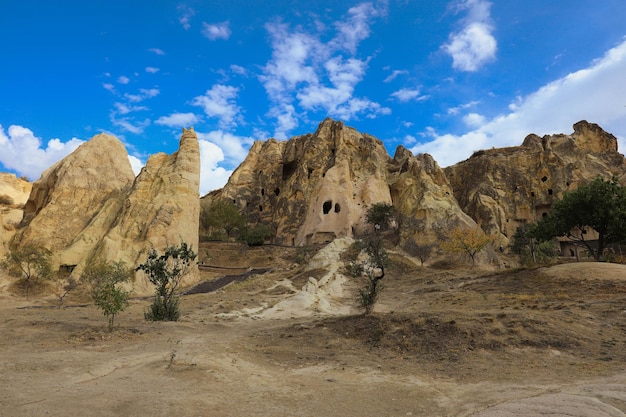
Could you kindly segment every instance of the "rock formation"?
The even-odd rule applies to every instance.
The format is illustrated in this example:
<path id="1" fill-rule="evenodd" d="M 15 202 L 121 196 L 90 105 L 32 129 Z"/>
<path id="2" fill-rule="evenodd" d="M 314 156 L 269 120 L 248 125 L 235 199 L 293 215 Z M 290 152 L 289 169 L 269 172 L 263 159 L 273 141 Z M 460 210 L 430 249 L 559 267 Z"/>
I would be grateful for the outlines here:
<path id="1" fill-rule="evenodd" d="M 22 220 L 24 206 L 30 194 L 32 187 L 32 182 L 17 178 L 14 174 L 0 173 L 0 259 L 4 256 L 8 248 L 8 244 L 15 232 L 16 228 Z"/>
<path id="2" fill-rule="evenodd" d="M 96 249 L 96 254 L 107 259 L 121 260 L 130 265 L 137 265 L 143 261 L 148 250 L 152 248 L 160 250 L 169 245 L 177 245 L 184 242 L 192 246 L 194 251 L 198 252 L 200 155 L 198 140 L 193 128 L 183 131 L 178 152 L 171 155 L 161 153 L 153 155 L 149 158 L 146 165 L 137 177 L 129 193 L 125 197 L 120 211 L 114 218 L 110 228 Z M 136 283 L 135 291 L 149 291 L 145 281 Z M 187 281 L 195 280 L 198 274 L 193 274 Z"/>
<path id="3" fill-rule="evenodd" d="M 107 223 L 95 234 L 84 240 L 81 234 L 101 212 L 106 203 L 123 199 L 131 186 L 134 176 L 125 147 L 117 138 L 106 134 L 99 134 L 81 145 L 72 153 L 42 173 L 41 177 L 34 182 L 30 196 L 25 206 L 22 222 L 13 242 L 14 245 L 36 244 L 45 246 L 55 254 L 57 264 L 76 265 L 94 247 L 107 231 Z M 67 251 L 74 246 L 80 246 L 80 251 Z M 77 245 L 77 240 L 82 240 L 81 245 Z"/>
<path id="4" fill-rule="evenodd" d="M 209 195 L 203 201 L 204 206 L 220 198 L 233 202 L 243 210 L 252 224 L 263 223 L 272 227 L 276 233 L 275 243 L 302 245 L 328 242 L 339 237 L 353 237 L 372 227 L 365 222 L 366 211 L 373 203 L 393 203 L 402 216 L 410 218 L 423 239 L 428 235 L 432 241 L 434 235 L 430 230 L 441 229 L 458 222 L 473 225 L 473 221 L 461 211 L 453 196 L 445 175 L 429 155 L 415 157 L 402 147 L 393 159 L 389 156 L 381 141 L 367 134 L 362 134 L 340 122 L 327 119 L 321 123 L 315 133 L 296 137 L 282 143 L 274 139 L 254 144 L 245 160 L 235 171 L 224 188 Z"/>
<path id="5" fill-rule="evenodd" d="M 12 244 L 17 247 L 29 243 L 42 244 L 54 253 L 53 266 L 71 269 L 84 264 L 92 256 L 123 262 L 133 267 L 141 262 L 150 248 L 162 249 L 169 244 L 178 244 L 183 241 L 198 249 L 199 189 L 200 163 L 198 142 L 194 130 L 183 130 L 179 151 L 172 155 L 158 154 L 151 156 L 139 176 L 135 179 L 124 147 L 120 141 L 110 135 L 100 134 L 83 144 L 71 154 L 44 172 L 35 183 L 25 208 L 22 222 Z"/>
<path id="6" fill-rule="evenodd" d="M 555 200 L 560 199 L 565 191 L 577 189 L 578 185 L 587 183 L 599 176 L 606 178 L 623 176 L 626 171 L 626 164 L 623 156 L 617 152 L 617 139 L 595 124 L 581 121 L 574 125 L 574 132 L 570 135 L 548 135 L 541 137 L 531 134 L 526 137 L 521 146 L 480 151 L 474 153 L 470 158 L 444 170 L 454 191 L 454 196 L 466 213 L 478 222 L 487 233 L 500 235 L 502 244 L 506 244 L 520 224 L 532 222 L 546 214 Z"/>

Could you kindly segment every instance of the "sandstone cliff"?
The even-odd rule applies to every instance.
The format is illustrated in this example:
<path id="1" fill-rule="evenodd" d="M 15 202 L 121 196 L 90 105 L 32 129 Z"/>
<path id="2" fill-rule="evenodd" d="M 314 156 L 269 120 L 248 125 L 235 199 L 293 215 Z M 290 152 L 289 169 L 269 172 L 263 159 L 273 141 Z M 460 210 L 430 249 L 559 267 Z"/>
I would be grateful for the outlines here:
<path id="1" fill-rule="evenodd" d="M 160 250 L 169 245 L 176 245 L 186 241 L 198 253 L 200 156 L 198 140 L 193 128 L 183 131 L 178 152 L 171 155 L 160 153 L 151 156 L 145 166 L 135 180 L 129 193 L 122 201 L 121 209 L 112 219 L 111 226 L 96 249 L 95 254 L 104 258 L 124 261 L 129 265 L 137 265 L 144 260 L 148 250 L 152 248 Z M 143 280 L 135 283 L 135 292 L 151 292 L 151 287 Z M 193 274 L 186 278 L 186 283 L 198 279 L 195 269 Z M 109 218 L 105 211 L 104 217 Z"/>
<path id="2" fill-rule="evenodd" d="M 315 133 L 296 137 L 283 142 L 272 139 L 254 144 L 245 160 L 233 174 L 224 188 L 205 197 L 202 204 L 208 205 L 217 199 L 231 200 L 245 213 L 252 224 L 263 223 L 272 227 L 275 232 L 275 244 L 303 245 L 327 242 L 339 237 L 353 237 L 372 227 L 365 222 L 365 212 L 374 203 L 392 203 L 402 216 L 409 218 L 413 229 L 403 231 L 404 238 L 418 234 L 418 240 L 435 238 L 435 230 L 440 230 L 459 222 L 470 225 L 476 224 L 458 206 L 445 176 L 434 160 L 428 155 L 413 156 L 404 148 L 399 149 L 394 159 L 389 156 L 381 141 L 367 134 L 363 134 L 339 122 L 328 119 L 321 123 Z"/>
<path id="3" fill-rule="evenodd" d="M 14 174 L 0 173 L 0 259 L 4 256 L 8 248 L 9 241 L 11 240 L 15 232 L 16 228 L 22 220 L 24 206 L 28 199 L 32 188 L 32 182 L 17 178 Z"/>
<path id="4" fill-rule="evenodd" d="M 84 243 L 82 252 L 78 253 L 66 252 L 80 237 L 81 233 L 101 211 L 106 202 L 123 198 L 131 186 L 134 176 L 125 147 L 117 138 L 106 134 L 99 134 L 81 145 L 72 153 L 42 173 L 41 177 L 34 183 L 28 200 L 24 209 L 23 219 L 13 242 L 14 245 L 36 244 L 45 246 L 55 254 L 55 264 L 75 265 L 97 244 L 107 230 L 108 224 Z"/>
<path id="5" fill-rule="evenodd" d="M 25 207 L 22 221 L 12 243 L 14 248 L 32 242 L 46 247 L 54 253 L 53 265 L 71 270 L 78 265 L 78 270 L 91 257 L 95 256 L 114 261 L 123 261 L 132 268 L 142 261 L 150 248 L 162 249 L 168 244 L 177 244 L 184 241 L 198 250 L 199 189 L 200 167 L 198 142 L 194 130 L 183 130 L 179 151 L 172 155 L 158 154 L 151 156 L 139 176 L 135 179 L 124 147 L 120 141 L 110 135 L 100 134 L 83 144 L 71 154 L 44 172 L 39 180 L 35 182 Z M 144 282 L 139 282 L 137 288 L 140 292 L 149 290 Z"/>
<path id="6" fill-rule="evenodd" d="M 614 175 L 623 176 L 626 171 L 626 164 L 623 156 L 617 152 L 617 139 L 595 124 L 581 121 L 574 125 L 574 132 L 570 135 L 547 135 L 542 137 L 532 134 L 525 137 L 522 146 L 479 151 L 466 160 L 444 170 L 454 191 L 454 196 L 466 213 L 478 222 L 487 233 L 500 235 L 502 244 L 506 244 L 520 224 L 531 222 L 546 214 L 555 200 L 560 199 L 565 191 L 572 190 L 600 176 L 608 179 Z"/>

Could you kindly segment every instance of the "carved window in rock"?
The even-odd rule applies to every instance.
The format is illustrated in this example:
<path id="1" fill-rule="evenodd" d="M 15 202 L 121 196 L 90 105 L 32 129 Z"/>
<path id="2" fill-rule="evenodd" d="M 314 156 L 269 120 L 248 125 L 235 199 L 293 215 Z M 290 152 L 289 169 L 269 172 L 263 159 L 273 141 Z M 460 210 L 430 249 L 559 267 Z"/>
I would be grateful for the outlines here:
<path id="1" fill-rule="evenodd" d="M 330 200 L 323 202 L 323 214 L 327 214 L 331 211 L 332 207 L 332 201 Z"/>
<path id="2" fill-rule="evenodd" d="M 548 176 L 543 176 L 541 179 L 542 182 L 546 182 L 548 178 L 546 177 Z"/>
<path id="3" fill-rule="evenodd" d="M 338 204 L 340 203 L 336 203 L 334 207 L 334 211 L 335 213 L 339 213 L 341 209 L 340 205 Z"/>
<path id="4" fill-rule="evenodd" d="M 277 188 L 274 190 L 274 194 L 277 196 L 279 196 L 280 192 L 280 190 L 281 189 Z"/>

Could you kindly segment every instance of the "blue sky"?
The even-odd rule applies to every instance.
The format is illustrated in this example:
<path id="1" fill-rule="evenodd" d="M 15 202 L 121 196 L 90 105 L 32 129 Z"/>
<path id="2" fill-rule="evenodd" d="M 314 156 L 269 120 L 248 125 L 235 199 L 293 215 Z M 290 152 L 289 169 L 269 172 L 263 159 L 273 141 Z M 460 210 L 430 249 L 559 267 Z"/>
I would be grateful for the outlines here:
<path id="1" fill-rule="evenodd" d="M 0 170 L 37 179 L 42 171 L 99 132 L 111 133 L 125 143 L 136 173 L 151 153 L 176 151 L 182 127 L 194 126 L 201 143 L 202 173 L 201 194 L 222 186 L 245 156 L 253 140 L 284 139 L 313 131 L 324 118 L 332 117 L 383 140 L 391 155 L 400 144 L 416 153 L 429 152 L 443 167 L 467 158 L 474 150 L 521 144 L 526 134 L 572 133 L 572 124 L 582 119 L 597 123 L 620 139 L 620 152 L 626 144 L 626 9 L 623 0 L 460 0 L 442 1 L 394 0 L 350 1 L 302 0 L 157 1 L 131 0 L 87 1 L 1 0 L 0 5 Z"/>

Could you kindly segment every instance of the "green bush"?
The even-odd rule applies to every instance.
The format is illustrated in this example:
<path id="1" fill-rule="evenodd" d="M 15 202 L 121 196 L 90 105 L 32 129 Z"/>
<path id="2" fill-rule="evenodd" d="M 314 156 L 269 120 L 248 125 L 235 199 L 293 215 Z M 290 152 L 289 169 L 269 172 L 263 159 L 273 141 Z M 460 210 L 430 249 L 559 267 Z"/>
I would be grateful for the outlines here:
<path id="1" fill-rule="evenodd" d="M 249 247 L 250 246 L 261 246 L 269 239 L 273 236 L 273 233 L 269 226 L 263 224 L 259 224 L 248 230 L 243 234 L 243 241 L 247 243 Z"/>
<path id="2" fill-rule="evenodd" d="M 132 276 L 132 271 L 126 267 L 123 262 L 113 262 L 107 261 L 91 260 L 85 267 L 81 275 L 81 281 L 89 285 L 91 289 L 90 294 L 97 308 L 101 310 L 107 319 L 109 330 L 113 328 L 115 316 L 127 307 L 130 292 L 123 289 L 119 285 L 130 280 Z"/>
<path id="3" fill-rule="evenodd" d="M 179 302 L 176 296 L 176 291 L 184 276 L 188 274 L 195 263 L 197 255 L 190 246 L 183 242 L 178 246 L 167 246 L 162 256 L 154 249 L 150 250 L 147 258 L 145 262 L 137 267 L 136 271 L 142 271 L 146 273 L 150 281 L 155 287 L 155 297 L 149 311 L 145 312 L 145 319 L 152 321 L 176 321 L 180 318 L 179 306 Z"/>

